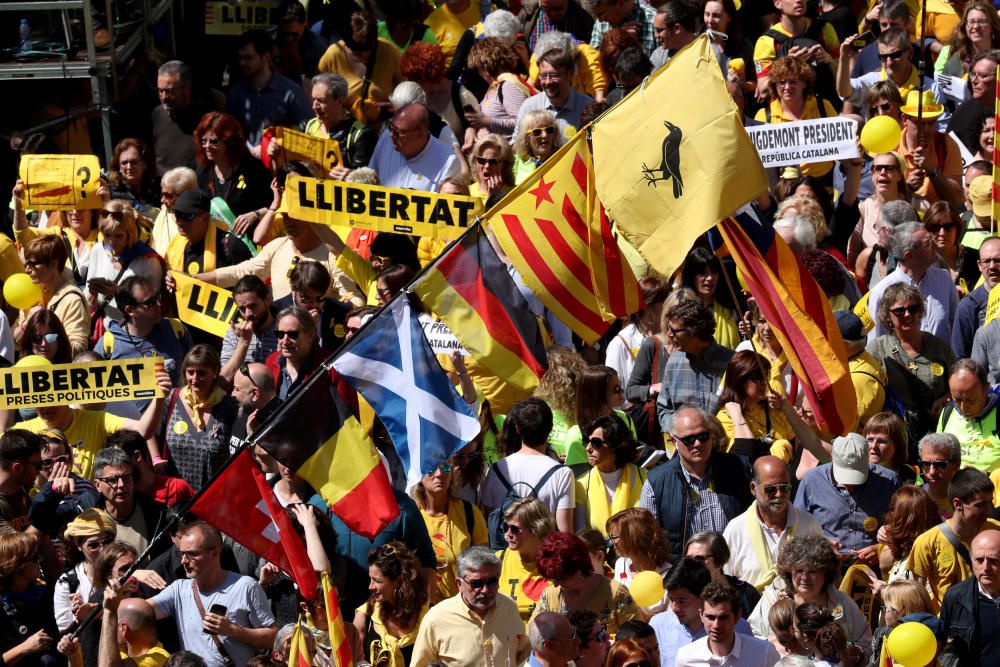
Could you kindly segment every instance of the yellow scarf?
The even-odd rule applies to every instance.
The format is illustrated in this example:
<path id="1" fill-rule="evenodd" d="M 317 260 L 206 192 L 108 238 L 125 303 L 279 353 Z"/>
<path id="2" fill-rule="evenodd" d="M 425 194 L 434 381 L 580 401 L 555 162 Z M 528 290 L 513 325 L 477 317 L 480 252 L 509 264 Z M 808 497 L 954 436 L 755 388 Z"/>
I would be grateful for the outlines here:
<path id="1" fill-rule="evenodd" d="M 618 512 L 638 505 L 644 477 L 634 464 L 627 464 L 623 469 L 610 505 L 608 501 L 605 483 L 597 468 L 592 468 L 588 475 L 586 482 L 587 505 L 589 518 L 591 527 L 600 531 L 607 537 L 606 526 L 607 519 Z"/>
<path id="2" fill-rule="evenodd" d="M 210 220 L 203 243 L 204 249 L 200 270 L 193 261 L 191 266 L 184 266 L 184 255 L 189 241 L 179 234 L 172 238 L 168 246 L 165 259 L 169 268 L 191 274 L 214 271 L 216 267 L 216 256 L 217 230 L 221 227 L 220 223 L 214 220 Z"/>
<path id="3" fill-rule="evenodd" d="M 189 385 L 185 385 L 181 391 L 181 397 L 187 406 L 190 408 L 192 420 L 199 431 L 205 430 L 205 423 L 200 413 L 204 410 L 209 410 L 223 400 L 227 394 L 221 387 L 216 386 L 208 399 L 201 401 L 199 400 Z"/>
<path id="4" fill-rule="evenodd" d="M 769 549 L 766 545 L 760 520 L 757 514 L 756 503 L 755 501 L 743 515 L 746 525 L 752 549 L 764 572 L 763 578 L 758 582 L 752 582 L 758 591 L 762 591 L 778 574 L 775 564 Z M 789 538 L 794 537 L 795 524 L 786 528 Z M 790 506 L 789 512 L 793 511 Z"/>

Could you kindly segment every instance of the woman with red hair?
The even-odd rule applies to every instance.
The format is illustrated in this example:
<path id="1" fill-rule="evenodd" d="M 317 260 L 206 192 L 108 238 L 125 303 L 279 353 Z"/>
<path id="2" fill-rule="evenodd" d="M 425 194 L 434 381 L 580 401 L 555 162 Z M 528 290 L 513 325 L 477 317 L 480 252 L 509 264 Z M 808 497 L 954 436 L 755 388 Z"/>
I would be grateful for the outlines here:
<path id="1" fill-rule="evenodd" d="M 469 127 L 464 118 L 463 109 L 471 109 L 475 112 L 479 112 L 479 102 L 464 86 L 445 77 L 445 55 L 439 45 L 420 42 L 409 45 L 400 59 L 400 71 L 404 78 L 417 83 L 426 94 L 428 108 L 439 116 L 446 122 L 457 138 L 463 141 L 463 146 L 471 146 L 475 139 L 475 130 Z"/>
<path id="2" fill-rule="evenodd" d="M 267 212 L 273 198 L 270 187 L 272 176 L 265 166 L 249 154 L 242 128 L 234 117 L 225 113 L 211 112 L 204 116 L 194 131 L 193 136 L 197 163 L 198 187 L 214 196 L 224 200 L 236 218 L 233 233 L 241 234 L 259 222 Z"/>
<path id="3" fill-rule="evenodd" d="M 601 623 L 605 625 L 612 636 L 616 634 L 620 625 L 632 619 L 644 620 L 642 613 L 631 597 L 626 586 L 594 572 L 586 544 L 582 539 L 572 533 L 554 532 L 542 542 L 537 558 L 538 572 L 552 583 L 543 592 L 535 612 L 552 611 L 563 613 L 580 610 L 587 610 L 597 614 Z"/>
<path id="4" fill-rule="evenodd" d="M 637 638 L 629 638 L 613 644 L 610 649 L 604 667 L 656 667 L 653 658 Z"/>

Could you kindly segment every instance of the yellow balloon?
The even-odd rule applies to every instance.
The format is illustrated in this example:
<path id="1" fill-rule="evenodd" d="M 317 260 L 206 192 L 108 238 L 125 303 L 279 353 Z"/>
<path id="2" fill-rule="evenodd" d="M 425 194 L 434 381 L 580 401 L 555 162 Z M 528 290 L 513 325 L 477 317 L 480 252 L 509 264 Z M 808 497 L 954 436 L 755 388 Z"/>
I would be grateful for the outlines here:
<path id="1" fill-rule="evenodd" d="M 907 667 L 924 667 L 932 663 L 936 656 L 938 647 L 936 638 L 932 631 L 924 624 L 917 622 L 907 622 L 899 625 L 891 632 L 887 640 L 887 651 L 895 664 Z"/>
<path id="2" fill-rule="evenodd" d="M 650 607 L 660 602 L 665 592 L 661 575 L 654 571 L 644 571 L 635 575 L 628 587 L 630 593 L 634 601 L 641 607 Z"/>
<path id="3" fill-rule="evenodd" d="M 860 139 L 861 145 L 872 155 L 893 151 L 898 147 L 901 135 L 901 129 L 898 123 L 890 116 L 877 116 L 867 122 L 861 132 Z"/>
<path id="4" fill-rule="evenodd" d="M 10 276 L 3 286 L 3 296 L 9 304 L 21 310 L 28 309 L 42 302 L 42 291 L 40 286 L 32 281 L 26 273 L 20 273 Z"/>
<path id="5" fill-rule="evenodd" d="M 52 365 L 52 362 L 47 358 L 40 355 L 29 355 L 21 358 L 15 365 L 15 367 L 32 367 Z"/>

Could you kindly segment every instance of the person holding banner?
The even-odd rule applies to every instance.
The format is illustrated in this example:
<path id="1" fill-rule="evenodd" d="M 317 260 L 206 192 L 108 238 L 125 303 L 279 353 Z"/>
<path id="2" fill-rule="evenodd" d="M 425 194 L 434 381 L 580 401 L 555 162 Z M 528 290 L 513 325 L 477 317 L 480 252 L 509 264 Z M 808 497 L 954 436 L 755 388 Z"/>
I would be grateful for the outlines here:
<path id="1" fill-rule="evenodd" d="M 144 275 L 156 285 L 161 285 L 163 278 L 163 261 L 151 248 L 139 239 L 136 211 L 127 203 L 121 200 L 112 200 L 102 209 L 98 224 L 104 239 L 103 243 L 95 247 L 92 255 L 86 290 L 95 317 L 103 317 L 105 305 L 116 305 L 114 298 L 120 281 L 132 275 Z M 64 326 L 70 327 L 64 319 Z"/>
<path id="2" fill-rule="evenodd" d="M 26 270 L 31 280 L 42 287 L 42 304 L 19 316 L 13 328 L 14 341 L 23 348 L 29 316 L 35 309 L 44 308 L 52 312 L 57 318 L 69 339 L 71 356 L 89 349 L 89 340 L 91 317 L 87 299 L 79 288 L 66 278 L 65 268 L 68 255 L 64 242 L 51 234 L 34 238 L 24 250 Z M 29 338 L 28 345 L 34 344 L 34 340 Z"/>
<path id="3" fill-rule="evenodd" d="M 337 73 L 327 72 L 318 74 L 312 78 L 311 98 L 314 117 L 306 122 L 303 131 L 310 136 L 334 139 L 338 142 L 342 158 L 344 163 L 333 167 L 328 174 L 333 180 L 343 180 L 351 170 L 368 165 L 374 151 L 378 137 L 374 131 L 358 121 L 351 115 L 345 112 L 345 106 L 348 102 L 348 82 Z"/>
<path id="4" fill-rule="evenodd" d="M 252 255 L 246 244 L 227 229 L 224 223 L 211 218 L 211 196 L 199 189 L 190 189 L 178 196 L 173 206 L 178 232 L 170 241 L 165 254 L 166 263 L 169 270 L 177 270 L 191 275 L 210 271 L 223 266 L 231 266 L 250 259 Z"/>
<path id="5" fill-rule="evenodd" d="M 23 180 L 18 179 L 12 191 L 14 206 L 12 224 L 15 240 L 23 248 L 38 236 L 45 235 L 61 236 L 66 245 L 73 279 L 77 286 L 82 286 L 87 276 L 92 247 L 98 238 L 98 231 L 94 222 L 96 213 L 91 209 L 75 210 L 57 212 L 49 217 L 48 224 L 43 227 L 31 227 L 21 201 L 26 186 Z M 0 277 L 5 280 L 14 273 L 22 273 L 22 265 L 19 258 L 13 265 L 0 253 Z"/>

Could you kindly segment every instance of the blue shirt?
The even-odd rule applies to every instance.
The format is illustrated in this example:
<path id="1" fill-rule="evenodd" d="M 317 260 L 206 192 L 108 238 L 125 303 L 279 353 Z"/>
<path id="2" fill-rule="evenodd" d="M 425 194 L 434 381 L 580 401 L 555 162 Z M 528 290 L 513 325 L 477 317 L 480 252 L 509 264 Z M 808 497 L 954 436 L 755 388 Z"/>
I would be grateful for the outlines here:
<path id="1" fill-rule="evenodd" d="M 878 529 L 884 522 L 885 514 L 892 494 L 903 484 L 897 474 L 884 467 L 869 464 L 869 478 L 851 493 L 834 483 L 832 464 L 828 463 L 819 466 L 808 472 L 801 482 L 793 504 L 797 508 L 813 515 L 822 528 L 825 538 L 839 542 L 841 551 L 856 551 L 875 544 Z"/>
<path id="2" fill-rule="evenodd" d="M 891 284 L 906 283 L 916 286 L 925 299 L 925 313 L 920 327 L 922 331 L 928 332 L 946 341 L 951 341 L 951 330 L 958 308 L 957 290 L 948 270 L 937 267 L 930 267 L 922 278 L 916 282 L 903 272 L 901 267 L 897 267 L 894 271 L 881 280 L 870 292 L 868 307 L 872 320 L 877 323 L 869 333 L 868 338 L 869 344 L 880 336 L 893 333 L 877 322 L 877 313 L 878 303 L 882 295 Z"/>
<path id="3" fill-rule="evenodd" d="M 650 619 L 649 624 L 654 630 L 660 650 L 660 667 L 674 667 L 676 654 L 680 648 L 707 635 L 703 628 L 693 634 L 681 623 L 672 610 L 668 609 L 655 615 Z M 745 619 L 740 618 L 735 627 L 735 632 L 750 636 L 754 636 L 751 627 Z"/>
<path id="4" fill-rule="evenodd" d="M 551 112 L 556 119 L 559 132 L 567 139 L 580 127 L 580 117 L 584 108 L 595 101 L 590 96 L 572 89 L 565 104 L 557 109 L 550 101 L 545 92 L 540 92 L 524 101 L 519 109 L 517 127 L 520 127 L 520 120 L 530 111 L 540 110 Z M 516 139 L 516 129 L 511 141 Z"/>
<path id="5" fill-rule="evenodd" d="M 230 90 L 227 100 L 227 111 L 238 120 L 246 133 L 248 145 L 256 146 L 260 144 L 264 128 L 275 126 L 297 127 L 313 115 L 309 102 L 302 87 L 291 80 L 273 71 L 264 88 L 257 90 L 248 79 L 241 82 Z"/>

